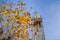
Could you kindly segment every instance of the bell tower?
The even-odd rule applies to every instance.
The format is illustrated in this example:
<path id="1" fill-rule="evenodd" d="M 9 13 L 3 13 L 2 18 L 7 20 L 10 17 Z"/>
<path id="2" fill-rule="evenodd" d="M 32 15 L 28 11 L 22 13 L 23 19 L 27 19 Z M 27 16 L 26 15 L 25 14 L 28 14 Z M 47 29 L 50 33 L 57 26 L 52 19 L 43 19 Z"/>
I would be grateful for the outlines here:
<path id="1" fill-rule="evenodd" d="M 31 20 L 34 21 L 33 26 L 37 28 L 38 28 L 37 33 L 37 35 L 34 40 L 45 40 L 44 29 L 42 23 L 42 18 L 40 18 L 37 12 L 36 12 L 34 16 L 36 16 Z"/>

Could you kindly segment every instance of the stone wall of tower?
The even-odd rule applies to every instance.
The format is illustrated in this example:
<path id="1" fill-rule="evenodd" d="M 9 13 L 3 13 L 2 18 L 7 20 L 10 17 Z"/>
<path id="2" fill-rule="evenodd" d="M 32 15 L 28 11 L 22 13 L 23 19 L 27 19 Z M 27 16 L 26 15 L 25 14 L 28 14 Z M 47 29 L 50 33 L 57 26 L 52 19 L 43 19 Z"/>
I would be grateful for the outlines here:
<path id="1" fill-rule="evenodd" d="M 38 19 L 37 21 L 34 17 L 34 26 L 38 28 L 37 35 L 37 37 L 36 35 L 34 40 L 45 40 L 44 30 L 42 24 L 42 18 L 38 18 Z"/>

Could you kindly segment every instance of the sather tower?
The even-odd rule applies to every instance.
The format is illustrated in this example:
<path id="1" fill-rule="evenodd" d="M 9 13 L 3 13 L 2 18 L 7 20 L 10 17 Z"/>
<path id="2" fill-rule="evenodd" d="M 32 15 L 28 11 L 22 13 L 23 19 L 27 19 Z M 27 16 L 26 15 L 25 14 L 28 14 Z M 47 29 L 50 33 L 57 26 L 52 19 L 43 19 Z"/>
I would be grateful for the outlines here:
<path id="1" fill-rule="evenodd" d="M 35 16 L 32 20 L 33 22 L 33 26 L 37 28 L 37 36 L 35 36 L 34 40 L 45 40 L 44 29 L 42 23 L 42 18 L 40 17 L 39 16 L 37 12 L 36 11 Z"/>

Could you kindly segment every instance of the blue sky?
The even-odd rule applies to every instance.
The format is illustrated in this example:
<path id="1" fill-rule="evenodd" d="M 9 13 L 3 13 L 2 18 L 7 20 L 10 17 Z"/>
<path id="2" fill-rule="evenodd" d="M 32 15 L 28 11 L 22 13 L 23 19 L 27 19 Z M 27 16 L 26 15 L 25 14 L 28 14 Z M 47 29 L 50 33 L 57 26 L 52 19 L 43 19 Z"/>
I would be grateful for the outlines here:
<path id="1" fill-rule="evenodd" d="M 23 0 L 26 4 L 28 9 L 30 8 L 28 7 L 33 7 L 33 10 L 30 11 L 34 12 L 32 11 L 38 11 L 39 15 L 43 18 L 43 23 L 45 35 L 46 40 L 60 40 L 60 0 Z M 3 1 L 16 3 L 18 0 L 0 0 L 0 3 Z M 31 14 L 32 14 L 32 13 L 31 12 Z"/>

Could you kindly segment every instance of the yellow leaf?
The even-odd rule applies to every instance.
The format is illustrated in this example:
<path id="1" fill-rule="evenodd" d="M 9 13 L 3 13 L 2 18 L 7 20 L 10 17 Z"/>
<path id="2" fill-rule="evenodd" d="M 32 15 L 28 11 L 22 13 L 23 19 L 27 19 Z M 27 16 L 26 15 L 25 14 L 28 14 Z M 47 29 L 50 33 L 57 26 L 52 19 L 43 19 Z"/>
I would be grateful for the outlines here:
<path id="1" fill-rule="evenodd" d="M 19 30 L 22 28 L 18 27 L 18 31 Z"/>
<path id="2" fill-rule="evenodd" d="M 7 13 L 9 11 L 5 10 L 4 9 L 4 13 Z"/>
<path id="3" fill-rule="evenodd" d="M 3 8 L 1 5 L 0 8 Z"/>
<path id="4" fill-rule="evenodd" d="M 6 25 L 8 24 L 4 24 L 4 27 L 8 26 Z"/>
<path id="5" fill-rule="evenodd" d="M 5 6 L 8 7 L 8 3 L 7 2 Z"/>
<path id="6" fill-rule="evenodd" d="M 33 26 L 33 30 L 36 30 L 35 26 L 34 28 Z"/>
<path id="7" fill-rule="evenodd" d="M 24 26 L 24 30 L 28 28 L 27 26 Z"/>
<path id="8" fill-rule="evenodd" d="M 16 26 L 13 26 L 13 30 L 16 30 Z"/>
<path id="9" fill-rule="evenodd" d="M 8 23 L 7 26 L 10 26 L 10 23 Z"/>
<path id="10" fill-rule="evenodd" d="M 14 14 L 18 15 L 19 13 L 17 9 L 16 11 L 15 9 Z"/>

